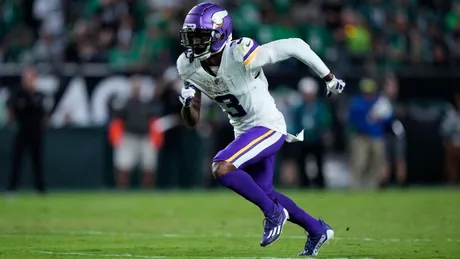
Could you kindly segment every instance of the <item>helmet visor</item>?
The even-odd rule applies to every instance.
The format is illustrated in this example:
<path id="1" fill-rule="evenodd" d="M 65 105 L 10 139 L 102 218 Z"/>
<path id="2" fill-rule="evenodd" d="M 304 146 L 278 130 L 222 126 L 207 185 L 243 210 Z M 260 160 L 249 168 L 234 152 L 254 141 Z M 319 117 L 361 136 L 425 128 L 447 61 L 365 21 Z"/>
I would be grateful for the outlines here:
<path id="1" fill-rule="evenodd" d="M 193 54 L 197 56 L 203 55 L 209 53 L 212 40 L 212 34 L 214 30 L 208 29 L 200 29 L 184 28 L 180 30 L 180 41 L 181 45 L 187 49 L 192 50 Z"/>

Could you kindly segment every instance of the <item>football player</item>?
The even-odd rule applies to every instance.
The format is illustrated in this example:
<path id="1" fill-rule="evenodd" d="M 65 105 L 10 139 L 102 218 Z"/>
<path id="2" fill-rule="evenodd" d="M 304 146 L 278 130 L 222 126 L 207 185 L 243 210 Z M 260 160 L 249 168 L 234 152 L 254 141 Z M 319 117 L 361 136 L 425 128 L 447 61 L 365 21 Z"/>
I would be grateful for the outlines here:
<path id="1" fill-rule="evenodd" d="M 212 100 L 218 103 L 227 114 L 235 133 L 235 140 L 214 157 L 212 167 L 213 174 L 220 183 L 259 207 L 265 216 L 264 231 L 260 244 L 262 246 L 270 245 L 280 237 L 284 225 L 288 220 L 300 226 L 309 233 L 304 250 L 299 255 L 317 255 L 321 247 L 332 238 L 334 233 L 330 226 L 323 221 L 314 218 L 299 207 L 289 198 L 273 189 L 273 181 L 275 154 L 285 142 L 303 141 L 303 132 L 295 136 L 287 133 L 284 117 L 276 107 L 274 100 L 268 90 L 268 83 L 262 67 L 294 57 L 313 69 L 325 82 L 328 94 L 340 94 L 345 87 L 345 83 L 334 76 L 323 62 L 303 40 L 297 38 L 283 39 L 260 45 L 255 40 L 248 38 L 232 39 L 232 21 L 228 12 L 217 4 L 203 3 L 192 8 L 187 15 L 180 33 L 181 45 L 186 49 L 177 61 L 177 68 L 180 76 L 185 82 L 180 98 L 183 105 L 182 115 L 186 123 L 190 126 L 196 125 L 200 118 L 201 94 L 205 94 Z"/>

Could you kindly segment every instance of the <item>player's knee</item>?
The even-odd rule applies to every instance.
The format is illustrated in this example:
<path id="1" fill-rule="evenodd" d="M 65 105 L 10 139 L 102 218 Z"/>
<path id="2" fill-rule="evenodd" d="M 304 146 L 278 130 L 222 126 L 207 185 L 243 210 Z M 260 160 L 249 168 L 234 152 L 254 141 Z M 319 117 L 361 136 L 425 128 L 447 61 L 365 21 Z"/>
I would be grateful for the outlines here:
<path id="1" fill-rule="evenodd" d="M 212 165 L 212 172 L 215 178 L 217 179 L 232 171 L 236 170 L 236 167 L 232 164 L 228 162 L 224 161 L 217 161 L 219 162 L 214 162 Z"/>

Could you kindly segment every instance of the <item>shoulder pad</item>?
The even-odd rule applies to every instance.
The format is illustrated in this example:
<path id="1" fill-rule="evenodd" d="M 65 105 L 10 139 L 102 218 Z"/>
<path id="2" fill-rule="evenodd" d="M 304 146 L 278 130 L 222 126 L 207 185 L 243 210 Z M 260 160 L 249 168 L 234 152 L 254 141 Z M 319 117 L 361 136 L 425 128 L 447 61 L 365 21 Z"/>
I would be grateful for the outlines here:
<path id="1" fill-rule="evenodd" d="M 259 46 L 259 44 L 254 40 L 250 38 L 244 37 L 237 40 L 232 41 L 231 45 L 229 46 L 232 48 L 235 61 L 240 62 L 246 65 L 253 59 L 256 53 Z"/>

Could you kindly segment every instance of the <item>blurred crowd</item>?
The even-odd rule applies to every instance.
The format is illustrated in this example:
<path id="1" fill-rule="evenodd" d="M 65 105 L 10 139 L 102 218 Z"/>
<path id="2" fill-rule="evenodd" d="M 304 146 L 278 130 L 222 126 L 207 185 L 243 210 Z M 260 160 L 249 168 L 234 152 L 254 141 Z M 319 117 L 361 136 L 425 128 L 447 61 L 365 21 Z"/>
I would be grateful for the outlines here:
<path id="1" fill-rule="evenodd" d="M 399 79 L 392 74 L 387 74 L 380 80 L 364 77 L 358 82 L 359 93 L 347 94 L 336 99 L 325 98 L 321 92 L 323 85 L 319 78 L 302 77 L 295 88 L 279 86 L 271 91 L 279 110 L 284 114 L 289 132 L 294 134 L 304 130 L 304 141 L 285 145 L 278 155 L 279 183 L 284 187 L 296 186 L 304 188 L 348 187 L 354 189 L 372 189 L 383 188 L 392 182 L 404 187 L 408 183 L 407 146 L 411 143 L 413 153 L 417 141 L 432 142 L 425 147 L 434 148 L 433 156 L 439 146 L 440 162 L 444 161 L 444 168 L 438 165 L 430 169 L 435 171 L 429 173 L 449 184 L 460 184 L 460 91 L 455 95 L 452 105 L 444 102 L 440 113 L 421 109 L 416 116 L 409 104 L 398 99 Z M 210 171 L 210 159 L 233 140 L 234 134 L 226 114 L 208 99 L 204 98 L 200 123 L 193 129 L 187 128 L 180 116 L 181 105 L 177 98 L 180 87 L 176 68 L 170 67 L 166 71 L 153 92 L 151 98 L 144 98 L 142 77 L 135 75 L 126 79 L 118 78 L 128 92 L 121 103 L 109 102 L 111 114 L 107 121 L 108 140 L 114 150 L 112 160 L 115 171 L 115 183 L 120 189 L 130 188 L 132 172 L 138 169 L 142 176 L 141 183 L 144 188 L 153 188 L 157 182 L 157 172 L 168 172 L 168 187 L 190 187 L 197 183 L 190 179 L 201 173 L 201 177 L 210 188 L 217 185 Z M 36 88 L 39 75 L 34 67 L 28 67 L 23 72 L 16 89 L 7 101 L 0 106 L 0 124 L 18 126 L 11 153 L 12 157 L 8 187 L 10 191 L 16 190 L 20 176 L 22 158 L 28 149 L 31 153 L 37 188 L 44 193 L 43 166 L 43 133 L 50 124 L 52 115 L 45 105 L 46 96 Z M 412 143 L 406 135 L 406 123 L 417 116 L 424 119 L 411 130 Z M 70 117 L 65 126 L 79 126 Z M 195 175 L 184 174 L 191 165 Z M 436 127 L 431 131 L 424 131 L 420 127 Z M 63 147 L 56 143 L 51 149 L 59 150 Z M 412 163 L 412 170 L 423 171 Z M 418 150 L 417 161 L 423 154 Z M 194 146 L 194 152 L 190 152 L 190 145 Z"/>
<path id="2" fill-rule="evenodd" d="M 235 38 L 243 36 L 254 38 L 261 43 L 288 37 L 301 37 L 326 61 L 344 66 L 355 65 L 377 66 L 382 69 L 394 69 L 407 64 L 428 64 L 445 65 L 460 64 L 460 0 L 365 0 L 219 0 L 232 14 Z M 57 64 L 64 62 L 108 62 L 113 68 L 134 69 L 143 69 L 160 64 L 171 65 L 182 50 L 178 43 L 178 31 L 187 11 L 194 5 L 204 1 L 186 0 L 5 0 L 0 2 L 0 62 L 49 62 Z"/>

